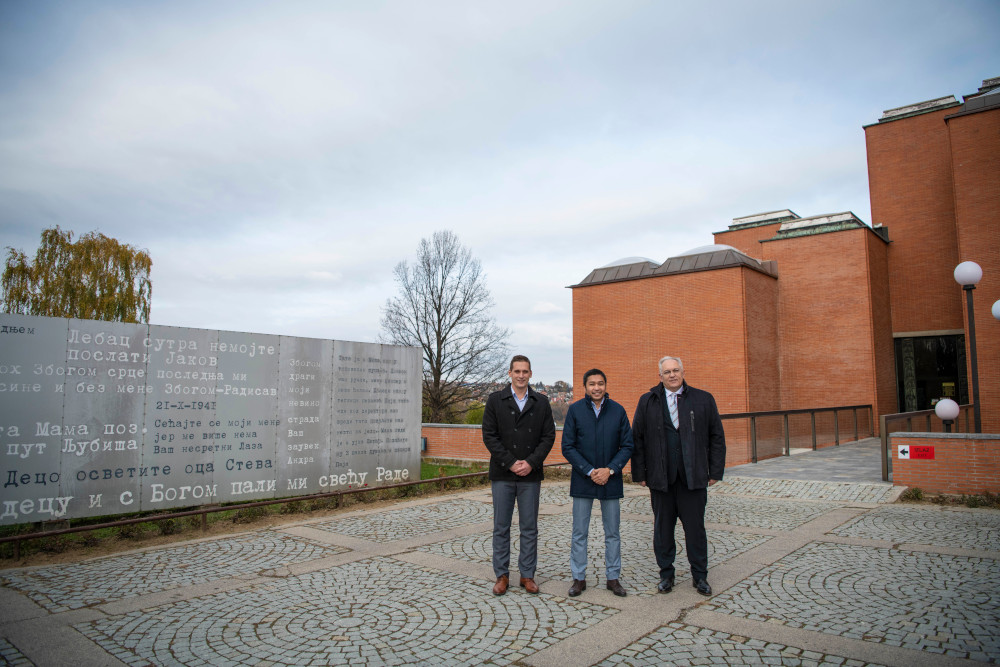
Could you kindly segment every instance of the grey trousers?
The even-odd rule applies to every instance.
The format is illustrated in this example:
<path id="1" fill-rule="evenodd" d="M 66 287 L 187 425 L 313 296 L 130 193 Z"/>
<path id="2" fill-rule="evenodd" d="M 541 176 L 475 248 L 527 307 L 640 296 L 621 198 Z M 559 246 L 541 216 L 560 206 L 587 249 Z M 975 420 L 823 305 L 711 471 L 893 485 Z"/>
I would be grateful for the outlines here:
<path id="1" fill-rule="evenodd" d="M 541 481 L 491 481 L 494 511 L 493 548 L 493 565 L 495 576 L 509 575 L 510 553 L 510 530 L 515 503 L 518 509 L 520 538 L 518 567 L 520 576 L 526 578 L 534 578 L 537 561 L 537 522 Z"/>

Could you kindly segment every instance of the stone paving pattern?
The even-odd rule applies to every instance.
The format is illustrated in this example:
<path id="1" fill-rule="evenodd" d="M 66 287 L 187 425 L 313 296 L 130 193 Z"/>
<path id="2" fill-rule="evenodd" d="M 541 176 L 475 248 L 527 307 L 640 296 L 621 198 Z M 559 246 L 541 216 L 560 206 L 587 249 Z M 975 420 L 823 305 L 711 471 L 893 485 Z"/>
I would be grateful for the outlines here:
<path id="1" fill-rule="evenodd" d="M 863 515 L 831 531 L 833 535 L 892 541 L 896 543 L 907 543 L 948 547 L 958 545 L 968 549 L 996 550 L 1000 544 L 1000 511 L 983 509 L 973 512 L 959 509 L 897 506 L 885 506 Z"/>
<path id="2" fill-rule="evenodd" d="M 33 667 L 34 663 L 23 655 L 18 649 L 5 639 L 0 638 L 0 665 L 15 667 Z"/>
<path id="3" fill-rule="evenodd" d="M 846 502 L 884 503 L 893 501 L 901 491 L 901 487 L 895 487 L 888 483 L 851 484 L 844 482 L 829 482 L 805 480 L 780 480 L 753 478 L 727 475 L 722 481 L 709 488 L 709 494 L 725 494 L 809 500 L 824 500 Z"/>
<path id="4" fill-rule="evenodd" d="M 1000 658 L 1000 561 L 842 544 L 814 543 L 777 561 L 708 602 L 704 608 L 753 620 L 779 622 L 787 626 L 961 658 L 984 660 Z"/>
<path id="5" fill-rule="evenodd" d="M 1000 552 L 996 511 L 887 504 L 902 490 L 872 482 L 849 484 L 792 476 L 809 462 L 807 453 L 769 478 L 763 462 L 754 479 L 731 475 L 711 489 L 708 513 L 712 597 L 702 598 L 686 583 L 667 596 L 652 593 L 657 580 L 647 490 L 628 485 L 623 508 L 623 576 L 631 594 L 618 599 L 604 589 L 603 538 L 598 509 L 592 515 L 588 590 L 579 598 L 567 598 L 571 509 L 565 480 L 547 482 L 543 488 L 539 576 L 543 593 L 532 596 L 515 586 L 503 597 L 491 596 L 490 538 L 493 510 L 483 489 L 341 515 L 345 518 L 305 520 L 282 527 L 65 565 L 0 571 L 0 664 L 213 665 L 268 665 L 515 664 L 521 667 L 642 664 L 941 665 L 1000 663 Z M 850 470 L 853 447 L 841 447 L 820 460 L 841 457 L 838 469 Z M 678 527 L 678 579 L 688 579 L 682 529 Z M 517 533 L 515 521 L 512 559 L 516 563 Z"/>
<path id="6" fill-rule="evenodd" d="M 324 522 L 313 525 L 316 529 L 381 543 L 428 535 L 452 528 L 486 522 L 492 523 L 493 517 L 492 505 L 477 500 L 462 498 L 442 502 L 380 512 L 361 514 L 353 517 Z"/>
<path id="7" fill-rule="evenodd" d="M 451 664 L 510 663 L 543 649 L 617 613 L 597 605 L 544 594 L 531 596 L 515 591 L 502 598 L 483 594 L 483 583 L 457 574 L 415 569 L 411 565 L 388 558 L 375 557 L 244 590 L 214 595 L 79 625 L 75 627 L 128 665 L 171 664 L 219 666 L 274 663 L 298 665 L 399 664 Z"/>
<path id="8" fill-rule="evenodd" d="M 347 551 L 343 548 L 269 530 L 239 537 L 200 542 L 195 544 L 120 556 L 106 557 L 74 564 L 41 568 L 3 574 L 0 578 L 5 584 L 22 591 L 50 611 L 57 612 L 80 608 L 111 600 L 137 596 L 294 563 L 309 561 Z"/>
<path id="9" fill-rule="evenodd" d="M 620 526 L 622 561 L 621 582 L 632 595 L 654 595 L 659 579 L 658 570 L 652 550 L 652 523 L 622 519 Z M 539 528 L 537 577 L 563 582 L 565 586 L 543 583 L 546 591 L 567 589 L 572 580 L 569 559 L 572 525 L 571 513 L 539 518 Z M 470 562 L 478 562 L 492 567 L 492 534 L 477 534 L 442 542 L 420 546 L 417 550 Z M 718 530 L 709 531 L 709 562 L 715 564 L 720 563 L 763 543 L 771 538 L 764 536 Z M 588 545 L 588 586 L 603 585 L 606 580 L 604 539 L 599 507 L 595 507 L 591 520 Z M 690 579 L 683 541 L 683 531 L 679 525 L 676 533 L 678 553 L 675 560 L 678 581 Z M 511 569 L 516 570 L 519 540 L 515 512 L 515 520 L 511 530 Z"/>
<path id="10" fill-rule="evenodd" d="M 791 507 L 787 501 L 764 498 L 747 498 L 720 494 L 710 496 L 706 509 L 706 522 L 753 528 L 761 528 L 779 530 L 791 530 L 841 505 L 837 503 L 825 502 L 801 503 Z M 622 503 L 622 512 L 652 516 L 652 510 L 649 497 L 642 498 L 625 498 Z"/>
<path id="11" fill-rule="evenodd" d="M 730 667 L 758 667 L 762 665 L 775 665 L 829 667 L 878 667 L 879 663 L 864 662 L 816 652 L 772 642 L 744 637 L 683 624 L 678 622 L 671 622 L 596 665 L 603 667 L 612 667 L 624 665 L 631 667 L 671 665 L 682 667 L 693 665 L 726 665 Z"/>

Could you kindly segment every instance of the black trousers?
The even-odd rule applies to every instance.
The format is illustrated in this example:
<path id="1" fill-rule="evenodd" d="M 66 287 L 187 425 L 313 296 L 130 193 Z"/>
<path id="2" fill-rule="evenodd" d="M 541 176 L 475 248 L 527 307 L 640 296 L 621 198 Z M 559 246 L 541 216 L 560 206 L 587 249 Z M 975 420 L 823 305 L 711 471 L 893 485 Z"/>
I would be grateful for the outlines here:
<path id="1" fill-rule="evenodd" d="M 707 489 L 689 490 L 682 482 L 673 485 L 665 492 L 650 489 L 652 509 L 654 516 L 654 552 L 660 571 L 661 580 L 675 575 L 674 562 L 677 550 L 674 535 L 677 518 L 679 517 L 684 528 L 686 553 L 693 577 L 696 581 L 707 577 L 708 563 L 707 538 L 704 520 L 707 501 Z"/>

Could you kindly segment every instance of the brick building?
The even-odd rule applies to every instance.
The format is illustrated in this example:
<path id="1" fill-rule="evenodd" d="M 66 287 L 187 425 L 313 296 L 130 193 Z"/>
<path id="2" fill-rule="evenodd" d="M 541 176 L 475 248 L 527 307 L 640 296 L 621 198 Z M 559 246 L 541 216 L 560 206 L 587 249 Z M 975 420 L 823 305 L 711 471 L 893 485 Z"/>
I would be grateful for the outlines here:
<path id="1" fill-rule="evenodd" d="M 989 310 L 1000 295 L 1000 78 L 985 81 L 982 88 L 959 103 L 952 96 L 886 111 L 878 122 L 866 127 L 873 227 L 849 212 L 801 218 L 790 209 L 737 218 L 708 245 L 660 262 L 631 257 L 591 271 L 573 290 L 573 376 L 578 379 L 591 366 L 608 371 L 610 393 L 631 410 L 641 393 L 657 382 L 656 362 L 664 353 L 682 357 L 689 383 L 713 392 L 723 413 L 871 404 L 876 415 L 929 408 L 939 397 L 950 396 L 963 403 L 969 400 L 964 294 L 951 275 L 958 262 L 971 259 L 983 267 L 984 277 L 974 293 L 983 431 L 1000 433 L 1000 326 Z M 739 421 L 726 421 L 727 435 L 734 444 L 747 441 Z M 729 464 L 748 461 L 747 447 L 730 447 Z"/>

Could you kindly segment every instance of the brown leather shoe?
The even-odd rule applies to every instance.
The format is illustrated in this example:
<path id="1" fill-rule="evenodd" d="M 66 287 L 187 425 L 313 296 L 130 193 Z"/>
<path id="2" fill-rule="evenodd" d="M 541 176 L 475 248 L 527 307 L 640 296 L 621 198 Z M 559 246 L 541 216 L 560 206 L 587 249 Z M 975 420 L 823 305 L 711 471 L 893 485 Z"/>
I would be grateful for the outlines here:
<path id="1" fill-rule="evenodd" d="M 527 593 L 531 594 L 535 594 L 539 593 L 539 586 L 534 582 L 533 578 L 529 578 L 521 577 L 519 583 L 520 587 L 524 588 Z"/>
<path id="2" fill-rule="evenodd" d="M 575 597 L 580 595 L 586 588 L 586 580 L 576 580 L 574 579 L 568 593 L 569 597 Z"/>
<path id="3" fill-rule="evenodd" d="M 623 597 L 627 595 L 626 591 L 620 583 L 618 579 L 608 580 L 606 584 L 607 589 L 612 591 L 616 596 Z"/>
<path id="4" fill-rule="evenodd" d="M 505 594 L 507 590 L 509 583 L 509 575 L 502 575 L 498 577 L 495 585 L 492 590 L 493 594 L 496 596 L 500 596 Z"/>

